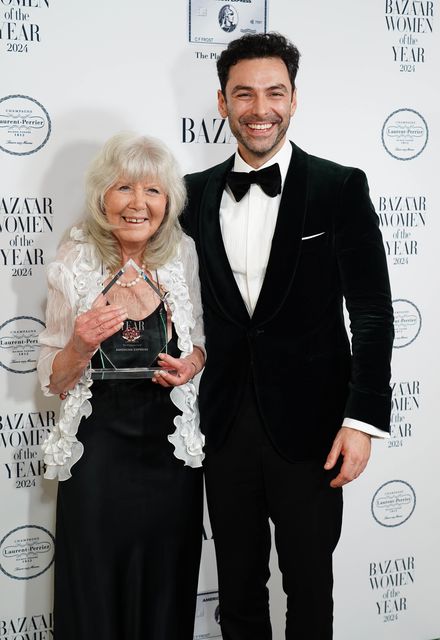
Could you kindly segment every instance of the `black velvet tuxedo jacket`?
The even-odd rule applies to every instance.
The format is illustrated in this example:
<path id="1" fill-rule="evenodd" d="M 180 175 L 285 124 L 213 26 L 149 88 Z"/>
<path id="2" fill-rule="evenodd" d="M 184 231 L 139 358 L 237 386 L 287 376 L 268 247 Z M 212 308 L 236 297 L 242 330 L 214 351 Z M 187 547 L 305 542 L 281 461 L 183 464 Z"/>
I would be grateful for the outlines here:
<path id="1" fill-rule="evenodd" d="M 258 406 L 269 437 L 279 452 L 291 462 L 325 458 L 344 417 L 355 418 L 388 432 L 390 420 L 390 361 L 393 337 L 393 316 L 386 260 L 377 218 L 369 196 L 367 180 L 363 172 L 309 155 L 293 144 L 292 158 L 284 185 L 265 278 L 254 313 L 250 317 L 233 276 L 224 247 L 219 222 L 219 208 L 226 177 L 233 165 L 233 157 L 205 171 L 187 176 L 188 204 L 182 219 L 184 229 L 195 241 L 199 257 L 206 338 L 207 361 L 200 388 L 201 427 L 206 436 L 207 454 L 222 445 L 238 411 L 244 388 L 250 376 L 255 389 Z M 352 337 L 351 345 L 344 326 L 343 297 L 349 312 Z"/>

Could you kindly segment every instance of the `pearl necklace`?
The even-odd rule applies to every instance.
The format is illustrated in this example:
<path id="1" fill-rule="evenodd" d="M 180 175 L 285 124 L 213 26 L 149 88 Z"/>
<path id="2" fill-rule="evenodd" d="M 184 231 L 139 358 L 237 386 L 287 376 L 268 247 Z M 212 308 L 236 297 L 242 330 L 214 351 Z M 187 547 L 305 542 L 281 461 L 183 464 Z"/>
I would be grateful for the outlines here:
<path id="1" fill-rule="evenodd" d="M 117 285 L 123 288 L 127 288 L 135 286 L 142 278 L 143 277 L 139 274 L 138 273 L 137 277 L 130 281 L 126 282 L 121 281 L 120 279 L 116 280 L 116 285 Z M 144 272 L 146 271 L 146 267 L 143 263 L 141 266 L 142 271 Z"/>

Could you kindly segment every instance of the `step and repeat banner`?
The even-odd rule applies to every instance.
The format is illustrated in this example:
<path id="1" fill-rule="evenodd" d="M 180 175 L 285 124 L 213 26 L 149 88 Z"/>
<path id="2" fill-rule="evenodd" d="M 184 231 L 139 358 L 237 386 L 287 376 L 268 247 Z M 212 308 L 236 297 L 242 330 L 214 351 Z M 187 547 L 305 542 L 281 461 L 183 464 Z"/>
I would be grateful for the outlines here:
<path id="1" fill-rule="evenodd" d="M 227 158 L 235 149 L 233 135 L 216 110 L 217 83 L 215 61 L 229 40 L 246 33 L 276 30 L 288 36 L 302 52 L 298 84 L 298 109 L 291 124 L 290 137 L 308 152 L 365 170 L 383 234 L 392 282 L 396 332 L 393 373 L 393 405 L 390 440 L 374 441 L 372 459 L 365 473 L 345 490 L 345 517 L 342 537 L 335 555 L 335 640 L 431 640 L 440 637 L 438 538 L 440 534 L 439 486 L 438 365 L 440 352 L 439 245 L 439 62 L 439 0 L 331 0 L 180 0 L 172 3 L 117 0 L 90 3 L 85 0 L 0 0 L 0 581 L 0 640 L 42 640 L 52 637 L 52 593 L 56 484 L 45 480 L 40 445 L 56 419 L 60 400 L 42 398 L 37 381 L 38 335 L 44 325 L 46 291 L 45 268 L 52 259 L 64 230 L 82 216 L 84 173 L 92 157 L 106 139 L 122 129 L 160 136 L 176 154 L 184 173 L 201 169 Z M 209 521 L 206 517 L 195 638 L 220 638 L 214 547 Z M 274 555 L 270 588 L 275 639 L 283 637 L 285 599 Z"/>

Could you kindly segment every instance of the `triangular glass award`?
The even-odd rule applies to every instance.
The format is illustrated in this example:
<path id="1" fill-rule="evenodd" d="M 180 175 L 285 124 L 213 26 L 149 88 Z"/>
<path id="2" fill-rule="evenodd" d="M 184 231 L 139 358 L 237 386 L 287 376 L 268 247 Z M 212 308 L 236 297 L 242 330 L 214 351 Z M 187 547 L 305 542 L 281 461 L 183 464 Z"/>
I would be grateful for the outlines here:
<path id="1" fill-rule="evenodd" d="M 129 260 L 118 272 L 103 289 L 102 294 L 105 296 L 129 267 L 135 269 L 140 277 L 153 289 L 158 301 L 157 307 L 145 318 L 141 320 L 125 320 L 123 328 L 101 344 L 91 361 L 90 373 L 93 380 L 136 379 L 149 378 L 162 369 L 156 364 L 159 353 L 167 353 L 167 348 L 169 337 L 169 325 L 168 318 L 170 314 L 166 296 L 159 287 L 133 260 Z"/>

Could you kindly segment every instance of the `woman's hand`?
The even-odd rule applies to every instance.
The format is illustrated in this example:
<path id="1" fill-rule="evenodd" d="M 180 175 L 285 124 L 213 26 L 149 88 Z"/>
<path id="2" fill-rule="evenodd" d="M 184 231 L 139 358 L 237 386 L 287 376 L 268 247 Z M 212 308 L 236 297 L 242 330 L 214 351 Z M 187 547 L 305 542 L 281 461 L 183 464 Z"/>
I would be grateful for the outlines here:
<path id="1" fill-rule="evenodd" d="M 125 308 L 117 305 L 107 305 L 103 295 L 99 295 L 90 310 L 81 314 L 76 318 L 72 335 L 68 343 L 54 358 L 49 388 L 51 392 L 60 395 L 61 399 L 65 399 L 68 390 L 72 389 L 78 381 L 93 355 L 103 341 L 115 333 L 123 326 L 123 322 L 127 317 L 127 312 Z"/>
<path id="2" fill-rule="evenodd" d="M 154 374 L 152 381 L 164 387 L 168 387 L 179 386 L 191 380 L 195 375 L 201 371 L 204 365 L 204 354 L 198 347 L 194 347 L 194 352 L 183 358 L 175 358 L 167 354 L 159 353 L 158 364 L 163 370 Z"/>
<path id="3" fill-rule="evenodd" d="M 101 343 L 122 328 L 123 322 L 127 317 L 127 312 L 125 308 L 118 305 L 107 305 L 104 296 L 100 295 L 95 301 L 91 309 L 78 316 L 75 321 L 71 342 L 72 346 L 79 355 L 85 357 L 91 357 Z"/>

